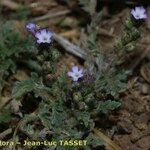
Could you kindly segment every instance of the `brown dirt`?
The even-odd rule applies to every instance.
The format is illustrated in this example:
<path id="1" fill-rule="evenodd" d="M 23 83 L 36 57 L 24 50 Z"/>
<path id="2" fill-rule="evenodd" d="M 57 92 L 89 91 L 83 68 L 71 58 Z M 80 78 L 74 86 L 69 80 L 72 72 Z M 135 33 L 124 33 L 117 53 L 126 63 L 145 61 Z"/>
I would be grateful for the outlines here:
<path id="1" fill-rule="evenodd" d="M 150 22 L 148 20 L 145 26 L 146 27 L 141 28 L 142 32 L 143 30 L 143 35 L 144 35 L 138 44 L 137 52 L 138 52 L 137 56 L 136 56 L 134 61 L 131 57 L 131 59 L 128 63 L 128 67 L 130 68 L 134 68 L 134 74 L 130 80 L 129 78 L 127 90 L 124 92 L 120 98 L 122 105 L 118 113 L 120 113 L 114 118 L 117 118 L 117 132 L 112 136 L 111 137 L 123 150 L 149 150 L 150 148 L 150 65 L 149 61 L 150 51 L 142 58 L 142 54 L 146 51 L 145 50 L 149 48 L 149 26 Z M 102 40 L 104 44 L 103 43 L 104 48 L 108 51 L 112 46 L 112 42 L 111 41 L 115 40 L 120 34 L 122 32 L 121 25 L 128 13 L 128 11 L 127 10 L 123 10 L 120 14 L 105 22 L 103 26 L 101 27 L 105 28 L 108 32 L 114 30 L 113 34 L 116 37 L 111 40 L 107 38 L 106 37 Z"/>

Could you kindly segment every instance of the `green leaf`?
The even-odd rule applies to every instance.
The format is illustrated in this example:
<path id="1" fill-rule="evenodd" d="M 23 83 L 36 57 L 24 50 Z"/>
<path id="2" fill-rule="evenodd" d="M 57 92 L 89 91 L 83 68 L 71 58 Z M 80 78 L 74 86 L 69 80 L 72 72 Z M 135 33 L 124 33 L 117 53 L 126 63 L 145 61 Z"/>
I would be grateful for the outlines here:
<path id="1" fill-rule="evenodd" d="M 11 67 L 15 68 L 13 67 L 15 66 L 14 62 L 10 59 L 6 59 L 8 60 L 2 60 L 4 61 L 0 63 L 0 71 L 4 71 L 10 68 Z"/>
<path id="2" fill-rule="evenodd" d="M 3 109 L 0 113 L 0 123 L 6 123 L 10 122 L 11 118 L 11 111 L 8 109 Z"/>
<path id="3" fill-rule="evenodd" d="M 116 98 L 117 98 L 120 92 L 121 91 L 125 89 L 126 83 L 124 82 L 127 75 L 125 71 L 120 71 L 122 72 L 117 73 L 119 72 L 115 72 L 111 74 L 105 74 L 100 77 L 97 77 L 99 78 L 95 81 L 96 87 L 96 89 L 106 92 L 106 94 L 109 94 Z"/>
<path id="4" fill-rule="evenodd" d="M 91 117 L 89 112 L 83 112 L 77 111 L 75 114 L 77 118 L 77 119 L 79 122 L 83 122 L 86 128 L 87 127 L 89 126 L 91 122 L 91 118 L 89 117 Z"/>
<path id="5" fill-rule="evenodd" d="M 24 95 L 29 92 L 32 92 L 33 91 L 37 97 L 40 96 L 41 93 L 49 90 L 49 88 L 48 88 L 43 84 L 42 79 L 37 76 L 37 74 L 33 73 L 32 72 L 31 78 L 30 78 L 26 80 L 20 81 L 22 82 L 17 82 L 15 86 L 12 91 L 12 97 L 16 99 L 18 99 L 22 97 Z"/>
<path id="6" fill-rule="evenodd" d="M 16 56 L 20 53 L 27 51 L 31 51 L 29 50 L 33 49 L 33 44 L 32 40 L 28 37 L 22 38 L 19 33 L 19 31 L 14 31 L 14 29 L 12 25 L 14 24 L 13 22 L 9 21 L 7 22 L 2 24 L 0 30 L 0 41 L 1 39 L 0 46 L 0 59 L 5 60 L 3 59 L 7 59 L 7 58 L 12 56 Z"/>
<path id="7" fill-rule="evenodd" d="M 102 102 L 100 103 L 97 109 L 103 113 L 107 113 L 109 110 L 113 110 L 119 107 L 121 104 L 120 102 L 110 100 L 106 100 L 108 101 Z"/>
<path id="8" fill-rule="evenodd" d="M 29 78 L 29 79 L 19 82 L 18 81 L 12 91 L 12 97 L 15 98 L 22 98 L 20 97 L 27 93 L 33 91 L 35 87 L 34 88 L 35 84 L 33 80 Z"/>
<path id="9" fill-rule="evenodd" d="M 92 133 L 91 132 L 88 136 L 88 138 L 87 136 L 85 140 L 87 140 L 87 144 L 88 146 L 93 145 L 93 147 L 101 146 L 104 145 L 104 141 L 103 141 L 97 137 Z"/>

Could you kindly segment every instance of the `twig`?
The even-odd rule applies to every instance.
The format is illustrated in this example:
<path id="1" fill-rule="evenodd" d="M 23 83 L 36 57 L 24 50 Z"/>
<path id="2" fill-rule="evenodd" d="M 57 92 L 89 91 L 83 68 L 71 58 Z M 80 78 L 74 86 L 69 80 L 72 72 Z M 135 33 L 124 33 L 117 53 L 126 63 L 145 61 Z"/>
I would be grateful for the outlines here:
<path id="1" fill-rule="evenodd" d="M 45 1 L 43 4 L 41 0 L 41 3 L 40 1 L 36 2 L 37 1 L 30 3 L 29 6 L 31 8 L 36 8 L 40 6 L 41 6 L 41 4 L 44 6 L 48 6 L 49 8 L 54 7 L 58 5 L 57 2 L 53 1 L 49 2 L 50 1 Z"/>
<path id="2" fill-rule="evenodd" d="M 85 60 L 86 56 L 86 54 L 84 50 L 83 50 L 79 47 L 73 44 L 66 39 L 54 33 L 53 36 L 54 40 L 62 46 L 67 52 L 72 53 L 72 54 L 81 58 Z"/>
<path id="3" fill-rule="evenodd" d="M 100 138 L 100 139 L 104 141 L 104 144 L 106 148 L 106 150 L 122 150 L 118 145 L 113 142 L 110 138 L 105 135 L 100 131 L 96 129 L 93 130 L 96 136 Z"/>
<path id="4" fill-rule="evenodd" d="M 10 128 L 6 130 L 1 133 L 0 134 L 0 139 L 2 139 L 6 137 L 8 135 L 12 133 L 12 128 Z"/>
<path id="5" fill-rule="evenodd" d="M 65 15 L 71 12 L 69 11 L 71 10 L 63 10 L 61 11 L 60 11 L 53 13 L 52 12 L 42 16 L 38 17 L 32 20 L 36 22 L 38 21 L 42 21 L 47 19 L 51 19 L 57 17 Z"/>
<path id="6" fill-rule="evenodd" d="M 0 105 L 0 111 L 2 109 L 10 103 L 13 99 L 12 98 L 8 98 L 5 102 Z"/>
<path id="7" fill-rule="evenodd" d="M 0 4 L 3 6 L 7 7 L 12 10 L 16 10 L 21 6 L 19 4 L 13 1 L 9 0 L 0 0 Z"/>
<path id="8" fill-rule="evenodd" d="M 102 28 L 99 28 L 99 32 L 98 33 L 105 36 L 112 38 L 116 37 L 115 36 L 115 35 L 110 33 L 106 30 Z"/>

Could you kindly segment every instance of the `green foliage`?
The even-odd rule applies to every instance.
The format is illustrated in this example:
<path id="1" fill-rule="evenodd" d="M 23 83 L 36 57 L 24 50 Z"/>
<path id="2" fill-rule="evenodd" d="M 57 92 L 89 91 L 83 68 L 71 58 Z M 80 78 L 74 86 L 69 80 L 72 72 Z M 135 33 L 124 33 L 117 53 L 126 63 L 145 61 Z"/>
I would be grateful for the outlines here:
<path id="1" fill-rule="evenodd" d="M 26 51 L 31 51 L 32 48 L 33 50 L 33 45 L 31 40 L 27 37 L 22 39 L 19 33 L 20 32 L 14 31 L 14 27 L 12 27 L 13 22 L 7 22 L 3 24 L 2 23 L 0 30 L 0 62 L 0 71 L 8 71 L 10 68 L 12 72 L 14 72 L 16 67 L 16 62 L 20 56 L 18 56 Z"/>
<path id="2" fill-rule="evenodd" d="M 95 135 L 94 136 L 91 132 L 86 139 L 88 141 L 86 142 L 90 144 L 88 145 L 93 145 L 96 149 L 97 146 L 103 146 L 104 144 L 104 142 L 100 139 L 96 138 Z M 89 146 L 87 148 L 87 150 L 91 150 Z"/>
<path id="3" fill-rule="evenodd" d="M 0 52 L 1 50 L 0 57 L 1 59 L 5 59 L 6 57 L 10 57 L 14 55 L 15 56 L 19 55 L 20 52 L 28 51 L 31 47 L 30 46 L 32 42 L 28 37 L 24 38 L 21 38 L 20 33 L 16 31 L 14 31 L 14 27 L 12 27 L 13 22 L 8 22 L 4 23 L 1 27 L 0 32 L 0 37 L 1 41 L 0 46 Z"/>
<path id="4" fill-rule="evenodd" d="M 1 61 L 0 67 L 0 71 L 4 71 L 4 72 L 9 69 L 10 69 L 13 73 L 16 68 L 15 63 L 10 59 L 5 60 L 7 59 L 5 59 L 2 63 Z"/>
<path id="5" fill-rule="evenodd" d="M 34 90 L 36 83 L 34 80 L 35 79 L 30 78 L 28 79 L 20 82 L 16 82 L 16 85 L 13 89 L 12 93 L 12 97 L 17 99 L 18 98 L 22 97 L 23 95 Z"/>
<path id="6" fill-rule="evenodd" d="M 22 130 L 30 137 L 32 137 L 36 139 L 37 134 L 36 133 L 34 129 L 33 130 L 33 125 L 29 124 L 29 123 L 33 121 L 37 121 L 38 120 L 38 116 L 34 114 L 30 114 L 32 115 L 25 115 L 21 121 L 20 122 L 20 126 L 21 130 Z M 13 138 L 15 139 L 15 134 Z"/>
<path id="7" fill-rule="evenodd" d="M 108 100 L 104 102 L 102 102 L 100 103 L 97 109 L 104 113 L 107 113 L 109 109 L 110 110 L 113 110 L 117 108 L 122 104 L 116 101 Z"/>
<path id="8" fill-rule="evenodd" d="M 20 7 L 15 11 L 17 12 L 14 12 L 11 16 L 10 15 L 11 19 L 22 20 L 26 20 L 29 13 L 29 8 L 26 6 L 22 6 Z"/>
<path id="9" fill-rule="evenodd" d="M 3 109 L 2 111 L 1 109 L 0 116 L 0 123 L 6 123 L 10 122 L 11 118 L 11 113 L 9 109 Z"/>
<path id="10" fill-rule="evenodd" d="M 98 35 L 99 31 L 98 32 L 98 27 L 102 19 L 102 13 L 100 12 L 91 17 L 92 21 L 91 21 L 90 25 L 87 26 L 87 31 L 82 32 L 80 40 L 81 42 L 80 46 L 84 48 L 82 49 L 85 49 L 87 53 L 85 64 L 85 65 L 90 71 L 99 72 L 101 74 L 105 69 L 106 71 L 107 65 L 107 59 L 103 51 L 102 52 L 102 48 L 101 44 L 98 39 L 99 39 Z"/>
<path id="11" fill-rule="evenodd" d="M 82 122 L 85 125 L 85 127 L 88 127 L 90 125 L 91 127 L 93 127 L 93 124 L 91 124 L 91 125 L 90 124 L 92 120 L 89 119 L 91 118 L 91 115 L 90 115 L 91 114 L 85 111 L 85 112 L 84 111 L 82 112 L 80 111 L 75 112 L 75 115 L 76 115 L 77 119 L 80 122 Z M 91 125 L 92 125 L 92 126 Z"/>
<path id="12" fill-rule="evenodd" d="M 108 94 L 112 95 L 112 96 L 117 98 L 119 94 L 119 92 L 125 89 L 126 85 L 125 81 L 127 74 L 127 72 L 123 71 L 122 71 L 118 73 L 116 72 L 108 74 L 108 72 L 105 76 L 105 74 L 97 78 L 95 86 L 96 86 L 96 89 L 98 89 L 104 92 L 106 92 L 106 94 Z"/>
<path id="13" fill-rule="evenodd" d="M 1 22 L 0 35 L 0 72 L 0 96 L 4 85 L 7 78 L 11 73 L 15 73 L 17 66 L 17 64 L 18 62 L 23 60 L 22 58 L 26 59 L 25 58 L 25 52 L 27 56 L 28 54 L 26 53 L 31 53 L 33 50 L 35 46 L 34 47 L 33 42 L 29 37 L 25 37 L 23 38 L 20 36 L 19 29 L 16 28 L 14 22 L 10 21 L 6 21 L 8 22 Z"/>
<path id="14" fill-rule="evenodd" d="M 16 99 L 20 98 L 25 94 L 29 92 L 35 91 L 34 92 L 36 95 L 38 97 L 42 91 L 46 90 L 50 90 L 45 86 L 44 85 L 42 81 L 42 78 L 40 78 L 36 75 L 38 74 L 32 73 L 31 75 L 31 79 L 30 77 L 29 79 L 18 82 L 16 82 L 16 84 L 12 91 L 12 97 Z"/>
<path id="15" fill-rule="evenodd" d="M 135 26 L 135 23 L 130 19 L 126 20 L 126 21 L 124 25 L 124 33 L 121 38 L 118 38 L 115 43 L 115 50 L 118 55 L 121 56 L 125 55 L 127 53 L 134 51 L 136 46 L 135 42 L 141 37 L 141 33 L 139 31 Z"/>
<path id="16" fill-rule="evenodd" d="M 104 143 L 102 141 L 90 133 L 95 128 L 95 123 L 94 118 L 100 113 L 106 113 L 107 111 L 114 110 L 114 109 L 119 107 L 120 103 L 116 101 L 106 100 L 104 103 L 101 98 L 100 100 L 97 96 L 96 90 L 94 90 L 94 86 L 95 84 L 88 83 L 85 81 L 72 85 L 71 90 L 64 75 L 61 75 L 54 81 L 52 86 L 50 92 L 47 93 L 49 98 L 49 101 L 45 101 L 43 97 L 43 101 L 39 104 L 39 107 L 36 113 L 37 118 L 34 118 L 40 120 L 43 126 L 48 129 L 52 132 L 51 137 L 53 139 L 56 141 L 63 139 L 67 140 L 72 139 L 81 139 L 88 140 L 88 145 L 84 148 L 88 149 L 99 146 L 100 146 Z M 33 137 L 33 136 L 28 130 L 28 129 L 33 127 L 26 122 L 32 121 L 29 119 L 33 116 L 28 115 L 29 121 L 27 121 L 21 120 L 24 122 L 22 126 L 22 130 L 29 135 Z M 36 134 L 34 138 L 37 139 L 39 138 L 37 132 L 41 132 L 36 130 L 37 131 L 34 131 Z M 56 150 L 57 149 L 61 149 L 62 147 L 57 146 Z M 26 116 L 25 120 L 28 118 Z M 35 92 L 34 89 L 33 92 Z M 29 91 L 24 91 L 27 92 Z M 64 147 L 67 148 L 69 147 Z"/>
<path id="17" fill-rule="evenodd" d="M 0 71 L 2 71 L 0 83 L 4 81 L 4 74 L 15 71 L 18 61 L 23 63 L 25 68 L 27 68 L 30 72 L 34 71 L 28 79 L 21 81 L 15 83 L 12 92 L 12 98 L 18 100 L 23 100 L 28 98 L 28 93 L 32 93 L 32 97 L 35 101 L 40 96 L 40 101 L 35 111 L 29 115 L 25 114 L 20 123 L 21 132 L 23 132 L 30 138 L 37 140 L 44 140 L 38 135 L 42 129 L 48 129 L 51 133 L 49 136 L 43 137 L 47 140 L 53 140 L 58 141 L 63 139 L 67 140 L 74 139 L 79 139 L 88 140 L 88 145 L 84 148 L 88 150 L 104 145 L 104 143 L 94 135 L 91 133 L 95 127 L 95 118 L 99 118 L 99 114 L 105 115 L 103 114 L 118 108 L 121 104 L 117 100 L 119 96 L 119 92 L 124 89 L 126 84 L 124 83 L 126 76 L 125 72 L 113 71 L 117 70 L 113 64 L 113 69 L 108 71 L 108 59 L 104 54 L 99 44 L 97 27 L 101 19 L 101 13 L 95 14 L 96 1 L 80 1 L 80 4 L 86 6 L 91 4 L 89 10 L 84 6 L 85 10 L 89 12 L 91 16 L 96 15 L 92 19 L 91 23 L 87 28 L 87 33 L 83 32 L 83 39 L 81 43 L 82 47 L 87 50 L 87 60 L 85 63 L 87 70 L 81 81 L 71 83 L 66 75 L 66 71 L 58 72 L 56 65 L 61 55 L 58 50 L 52 47 L 50 49 L 45 46 L 41 45 L 36 49 L 32 44 L 32 42 L 29 37 L 25 38 L 21 38 L 18 33 L 15 32 L 10 25 L 6 23 L 2 28 L 2 32 L 0 32 L 0 37 L 2 41 L 0 45 L 0 61 L 2 62 L 0 66 Z M 3 110 L 2 109 L 1 122 L 8 122 L 10 119 L 10 112 Z M 73 148 L 56 146 L 56 150 L 71 149 Z M 125 45 L 129 42 L 127 36 L 121 43 Z M 35 122 L 38 122 L 39 128 L 36 128 Z M 112 66 L 109 65 L 110 69 Z"/>

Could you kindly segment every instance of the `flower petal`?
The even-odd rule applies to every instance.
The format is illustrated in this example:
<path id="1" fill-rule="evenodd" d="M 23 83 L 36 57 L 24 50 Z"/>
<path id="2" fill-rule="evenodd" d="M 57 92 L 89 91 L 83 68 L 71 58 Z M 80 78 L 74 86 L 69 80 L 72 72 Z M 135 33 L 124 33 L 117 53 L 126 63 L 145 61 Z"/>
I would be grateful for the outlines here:
<path id="1" fill-rule="evenodd" d="M 72 69 L 73 72 L 76 73 L 78 72 L 78 67 L 77 66 L 73 66 Z"/>
<path id="2" fill-rule="evenodd" d="M 52 32 L 48 31 L 47 33 L 49 36 L 49 38 L 51 38 L 53 34 Z"/>
<path id="3" fill-rule="evenodd" d="M 82 68 L 77 72 L 80 74 L 84 73 L 83 72 L 83 68 Z"/>
<path id="4" fill-rule="evenodd" d="M 39 32 L 38 31 L 35 35 L 36 38 L 40 38 L 41 37 L 41 33 Z"/>
<path id="5" fill-rule="evenodd" d="M 147 17 L 146 13 L 145 15 L 144 13 L 142 16 L 141 14 L 141 19 L 146 19 Z"/>
<path id="6" fill-rule="evenodd" d="M 74 73 L 73 72 L 69 72 L 66 74 L 70 77 L 74 77 Z"/>
<path id="7" fill-rule="evenodd" d="M 42 29 L 40 30 L 41 34 L 46 34 L 47 33 L 46 29 Z"/>

